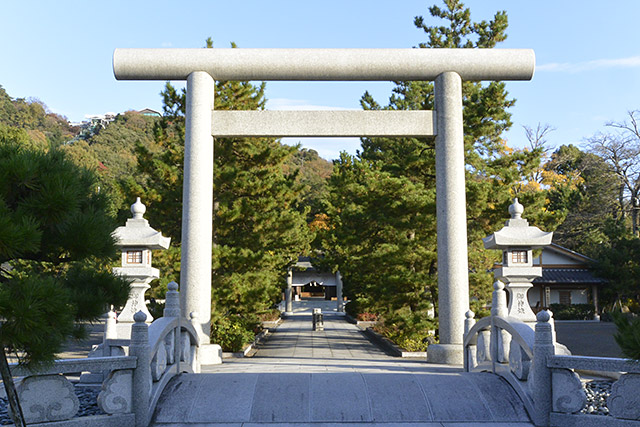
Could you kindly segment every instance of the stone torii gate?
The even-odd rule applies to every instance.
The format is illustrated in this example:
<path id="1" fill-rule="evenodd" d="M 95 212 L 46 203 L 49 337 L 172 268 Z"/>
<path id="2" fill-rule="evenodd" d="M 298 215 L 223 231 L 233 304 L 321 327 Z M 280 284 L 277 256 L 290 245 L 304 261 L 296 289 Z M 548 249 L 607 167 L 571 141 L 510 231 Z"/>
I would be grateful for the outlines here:
<path id="1" fill-rule="evenodd" d="M 462 101 L 461 89 L 462 81 L 503 80 L 531 80 L 535 66 L 533 50 L 507 49 L 116 49 L 113 58 L 114 73 L 118 80 L 187 80 L 182 228 L 181 307 L 183 313 L 197 312 L 200 318 L 202 343 L 209 343 L 210 316 L 213 194 L 213 137 L 239 136 L 294 137 L 320 136 L 324 137 L 367 136 L 407 137 L 436 136 L 436 193 L 440 344 L 429 346 L 428 361 L 436 363 L 462 364 L 464 315 L 468 308 L 468 270 Z M 435 111 L 214 111 L 214 80 L 291 81 L 435 81 Z"/>

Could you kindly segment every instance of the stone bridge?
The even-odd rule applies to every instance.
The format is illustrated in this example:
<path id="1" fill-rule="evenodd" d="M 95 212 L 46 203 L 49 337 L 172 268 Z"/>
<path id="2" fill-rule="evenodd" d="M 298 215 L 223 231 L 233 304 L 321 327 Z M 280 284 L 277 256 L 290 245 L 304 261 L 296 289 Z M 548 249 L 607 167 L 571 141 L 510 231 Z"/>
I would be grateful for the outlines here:
<path id="1" fill-rule="evenodd" d="M 147 326 L 143 312 L 135 313 L 131 339 L 126 342 L 104 338 L 103 346 L 119 348 L 129 355 L 59 360 L 49 368 L 34 373 L 14 364 L 11 368 L 13 376 L 23 377 L 17 389 L 24 414 L 30 425 L 65 427 L 92 426 L 109 427 L 132 426 L 246 426 L 269 425 L 290 426 L 373 425 L 427 426 L 520 425 L 555 426 L 640 426 L 640 364 L 627 359 L 558 355 L 562 348 L 555 343 L 551 314 L 545 310 L 538 313 L 534 331 L 530 325 L 515 318 L 494 315 L 474 321 L 472 312 L 466 313 L 464 347 L 464 366 L 428 364 L 422 357 L 414 359 L 391 357 L 367 341 L 360 330 L 346 321 L 343 313 L 325 312 L 324 330 L 312 331 L 310 311 L 313 306 L 297 307 L 252 358 L 230 359 L 218 365 L 201 364 L 197 314 L 192 313 L 190 322 L 184 322 L 179 307 L 178 285 L 170 282 L 164 315 Z M 104 414 L 78 417 L 79 401 L 67 376 L 83 371 L 106 374 L 96 402 Z M 585 414 L 589 402 L 581 379 L 575 370 L 617 373 L 619 379 L 611 384 L 604 415 Z M 494 303 L 499 310 L 504 309 L 504 285 L 498 282 L 494 289 Z"/>
<path id="2" fill-rule="evenodd" d="M 369 342 L 355 325 L 347 322 L 343 316 L 324 313 L 325 331 L 311 331 L 311 315 L 303 311 L 287 318 L 252 358 L 228 359 L 221 365 L 203 366 L 201 374 L 181 374 L 169 383 L 159 400 L 151 425 L 156 426 L 211 425 L 247 426 L 265 424 L 289 425 L 378 424 L 411 426 L 472 425 L 476 423 L 488 425 L 532 425 L 522 402 L 508 383 L 500 377 L 491 373 L 464 373 L 461 367 L 428 364 L 422 359 L 405 359 L 388 356 Z"/>

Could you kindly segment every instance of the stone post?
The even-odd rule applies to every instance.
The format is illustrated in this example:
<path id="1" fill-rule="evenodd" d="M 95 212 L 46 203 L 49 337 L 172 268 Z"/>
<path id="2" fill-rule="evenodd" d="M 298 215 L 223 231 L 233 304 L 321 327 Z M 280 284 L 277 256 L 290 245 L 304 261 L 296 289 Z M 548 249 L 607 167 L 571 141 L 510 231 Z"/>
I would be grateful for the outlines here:
<path id="1" fill-rule="evenodd" d="M 337 312 L 341 313 L 344 312 L 344 307 L 343 288 L 343 284 L 341 276 L 341 274 L 338 270 L 336 273 L 336 283 L 337 305 Z"/>
<path id="2" fill-rule="evenodd" d="M 106 340 L 114 339 L 118 339 L 117 330 L 117 318 L 116 314 L 113 310 L 113 306 L 111 306 L 110 311 L 106 315 L 105 329 L 104 334 L 104 338 L 103 342 L 106 348 Z"/>
<path id="3" fill-rule="evenodd" d="M 197 352 L 196 357 L 192 367 L 195 373 L 200 373 L 201 369 L 202 360 L 205 356 L 202 345 L 199 345 Z M 189 320 L 194 329 L 198 327 L 199 323 L 199 316 L 197 312 L 191 312 L 189 315 Z M 220 357 L 221 359 L 221 352 Z"/>
<path id="4" fill-rule="evenodd" d="M 537 321 L 535 328 L 535 338 L 533 352 L 533 369 L 532 376 L 533 386 L 532 391 L 534 407 L 533 420 L 536 426 L 548 426 L 552 407 L 552 380 L 551 371 L 547 366 L 547 358 L 555 354 L 554 343 L 552 332 L 552 327 L 549 321 L 551 318 L 550 312 L 542 310 L 536 315 Z"/>
<path id="5" fill-rule="evenodd" d="M 592 284 L 592 297 L 594 308 L 594 313 L 593 320 L 601 321 L 600 320 L 599 310 L 598 293 L 598 286 L 594 284 L 593 286 Z"/>
<path id="6" fill-rule="evenodd" d="M 491 347 L 492 360 L 495 362 L 504 362 L 508 361 L 508 357 L 511 340 L 511 335 L 507 332 L 492 326 Z M 492 296 L 492 303 L 491 316 L 507 317 L 508 312 L 505 288 L 505 284 L 499 280 L 496 280 L 493 285 L 494 289 Z"/>
<path id="7" fill-rule="evenodd" d="M 146 427 L 148 424 L 148 417 L 152 379 L 150 363 L 151 361 L 149 344 L 148 327 L 146 323 L 146 316 L 141 310 L 133 316 L 135 322 L 132 326 L 131 335 L 131 342 L 129 352 L 130 356 L 135 356 L 137 359 L 137 365 L 133 372 L 132 396 L 133 398 L 133 412 L 135 413 L 136 427 Z"/>
<path id="8" fill-rule="evenodd" d="M 470 344 L 469 347 L 464 349 L 464 371 L 468 372 L 476 366 L 476 344 Z M 465 314 L 464 331 L 465 340 L 470 331 L 475 325 L 476 322 L 474 318 L 476 314 L 470 310 Z"/>
<path id="9" fill-rule="evenodd" d="M 181 301 L 181 311 L 186 315 L 194 311 L 199 313 L 200 324 L 197 330 L 202 344 L 210 343 L 212 242 L 213 191 L 213 139 L 211 135 L 211 119 L 214 102 L 214 93 L 215 87 L 213 78 L 206 72 L 196 71 L 189 74 L 187 81 L 183 197 L 182 228 L 182 250 L 180 283 L 182 284 Z"/>
<path id="10" fill-rule="evenodd" d="M 180 317 L 180 305 L 178 289 L 178 284 L 173 281 L 168 284 L 168 290 L 165 297 L 165 307 L 163 313 L 163 317 Z"/>
<path id="11" fill-rule="evenodd" d="M 173 281 L 168 284 L 168 289 L 165 295 L 165 307 L 163 311 L 163 317 L 168 318 L 177 318 L 178 322 L 178 328 L 174 330 L 173 337 L 175 345 L 173 347 L 173 356 L 178 372 L 180 372 L 181 357 L 182 347 L 183 343 L 181 339 L 181 323 L 184 321 L 181 316 L 179 296 L 178 290 L 179 286 L 176 282 Z"/>
<path id="12" fill-rule="evenodd" d="M 292 268 L 289 268 L 287 274 L 287 287 L 285 291 L 285 314 L 291 314 L 293 313 L 292 302 L 292 281 L 293 283 L 292 272 L 293 274 Z"/>
<path id="13" fill-rule="evenodd" d="M 493 285 L 494 289 L 492 296 L 492 304 L 491 315 L 493 316 L 506 317 L 507 313 L 507 308 L 506 295 L 504 291 L 505 287 L 504 283 L 499 280 L 496 280 Z"/>
<path id="14" fill-rule="evenodd" d="M 462 83 L 460 75 L 454 72 L 444 72 L 435 79 L 436 136 L 436 193 L 437 227 L 439 331 L 440 343 L 429 346 L 427 360 L 432 363 L 463 364 L 463 350 L 462 345 L 465 313 L 469 309 L 467 237 L 465 181 L 465 170 L 462 105 Z"/>

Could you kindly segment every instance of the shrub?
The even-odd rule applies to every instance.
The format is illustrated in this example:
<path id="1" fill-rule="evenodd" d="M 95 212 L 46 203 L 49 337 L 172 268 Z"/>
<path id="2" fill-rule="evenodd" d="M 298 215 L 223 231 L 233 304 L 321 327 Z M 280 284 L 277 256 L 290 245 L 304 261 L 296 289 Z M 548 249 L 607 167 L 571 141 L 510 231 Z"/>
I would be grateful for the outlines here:
<path id="1" fill-rule="evenodd" d="M 591 304 L 573 304 L 569 305 L 561 304 L 551 304 L 550 308 L 553 314 L 553 318 L 556 320 L 592 320 L 595 313 L 595 307 Z"/>
<path id="2" fill-rule="evenodd" d="M 220 317 L 214 320 L 212 318 L 211 336 L 212 342 L 220 345 L 223 351 L 230 352 L 240 352 L 249 344 L 253 342 L 255 335 L 252 331 L 257 328 L 256 322 L 248 321 L 236 315 L 225 317 Z"/>
<path id="3" fill-rule="evenodd" d="M 259 313 L 258 318 L 261 322 L 268 321 L 275 321 L 279 319 L 281 314 L 280 310 L 276 308 Z"/>
<path id="4" fill-rule="evenodd" d="M 617 328 L 617 333 L 613 336 L 626 357 L 640 361 L 640 316 L 623 313 L 612 313 L 613 320 Z"/>
<path id="5" fill-rule="evenodd" d="M 430 343 L 435 341 L 433 336 L 428 332 L 435 329 L 435 321 L 427 317 L 425 312 L 411 312 L 406 308 L 379 318 L 377 323 L 373 329 L 407 351 L 425 351 Z"/>
<path id="6" fill-rule="evenodd" d="M 476 300 L 472 300 L 470 303 L 470 310 L 474 312 L 476 320 L 480 319 L 484 317 L 487 317 L 491 315 L 491 309 L 486 307 L 481 301 Z"/>
<path id="7" fill-rule="evenodd" d="M 359 313 L 356 317 L 357 321 L 371 322 L 375 322 L 379 319 L 379 315 L 375 313 L 365 312 L 363 313 Z"/>

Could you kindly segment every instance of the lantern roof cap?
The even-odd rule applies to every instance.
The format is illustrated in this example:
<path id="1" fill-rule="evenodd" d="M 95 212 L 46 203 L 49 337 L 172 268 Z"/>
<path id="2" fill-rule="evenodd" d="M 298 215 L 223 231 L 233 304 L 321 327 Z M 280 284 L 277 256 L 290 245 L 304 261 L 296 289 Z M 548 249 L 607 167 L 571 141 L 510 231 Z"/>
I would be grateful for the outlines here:
<path id="1" fill-rule="evenodd" d="M 162 236 L 162 234 L 149 226 L 148 222 L 143 216 L 146 211 L 146 207 L 141 201 L 139 196 L 131 207 L 133 217 L 127 220 L 126 225 L 118 227 L 112 234 L 116 240 L 116 245 L 120 247 L 138 247 L 150 249 L 167 249 L 170 244 L 170 238 Z"/>
<path id="2" fill-rule="evenodd" d="M 500 230 L 487 237 L 483 238 L 484 247 L 487 249 L 505 249 L 509 247 L 529 247 L 533 249 L 550 245 L 553 237 L 553 232 L 545 232 L 534 226 L 530 226 L 527 220 L 522 218 L 524 207 L 519 203 L 516 197 L 513 202 L 509 207 L 510 219 L 506 221 L 505 226 Z"/>

